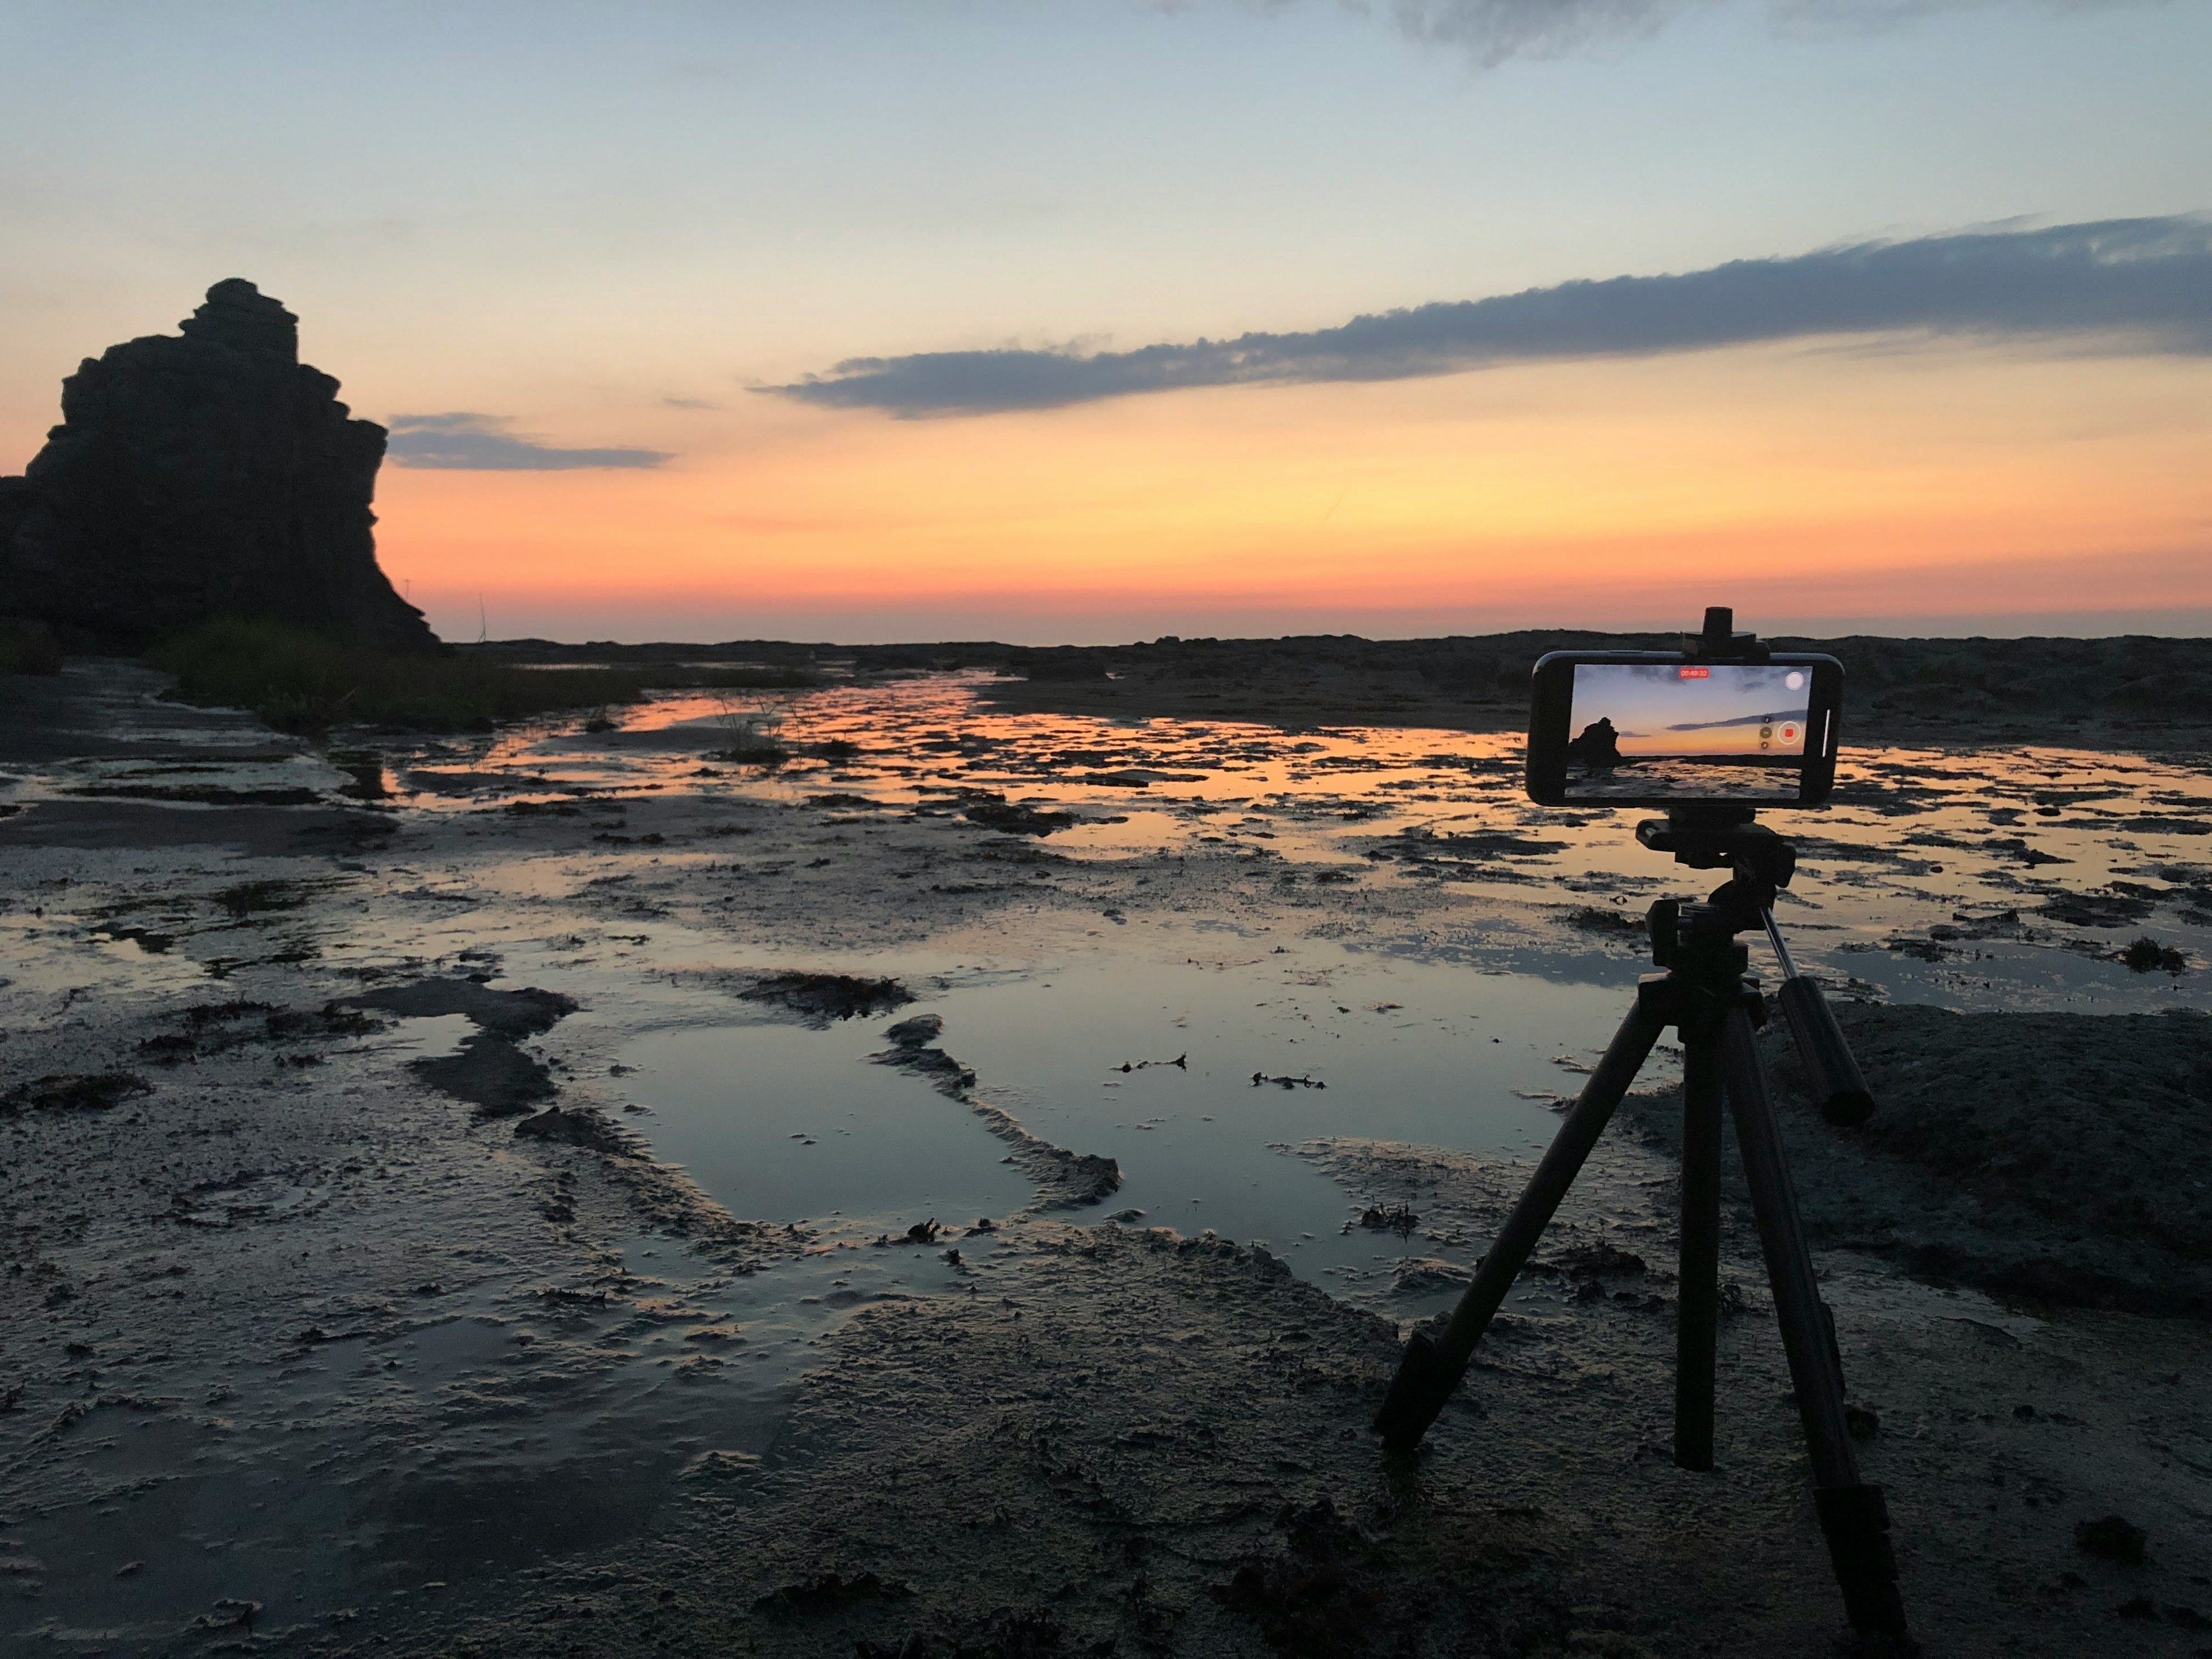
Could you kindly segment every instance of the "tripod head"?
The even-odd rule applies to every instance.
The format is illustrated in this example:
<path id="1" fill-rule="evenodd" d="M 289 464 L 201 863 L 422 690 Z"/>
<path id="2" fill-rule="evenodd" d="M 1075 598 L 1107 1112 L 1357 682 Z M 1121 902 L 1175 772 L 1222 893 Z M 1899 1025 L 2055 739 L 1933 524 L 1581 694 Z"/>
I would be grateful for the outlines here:
<path id="1" fill-rule="evenodd" d="M 1784 976 L 1778 1000 L 1790 1024 L 1811 1092 L 1827 1120 L 1843 1127 L 1865 1121 L 1875 1105 L 1840 1029 L 1815 983 L 1798 974 L 1772 914 L 1772 904 L 1796 872 L 1796 849 L 1787 840 L 1754 821 L 1752 807 L 1698 802 L 1671 808 L 1667 817 L 1644 820 L 1637 828 L 1638 843 L 1694 869 L 1728 868 L 1732 876 L 1701 905 L 1661 900 L 1652 905 L 1646 919 L 1655 963 L 1715 988 L 1744 973 L 1748 956 L 1734 935 L 1764 928 L 1773 947 Z"/>
<path id="2" fill-rule="evenodd" d="M 1666 817 L 1643 820 L 1635 830 L 1638 842 L 1650 850 L 1671 854 L 1677 863 L 1696 869 L 1727 868 L 1733 872 L 1731 880 L 1713 894 L 1708 902 L 1741 915 L 1736 933 L 1762 925 L 1763 914 L 1771 909 L 1779 890 L 1789 885 L 1796 869 L 1796 848 L 1772 830 L 1755 822 L 1754 808 L 1732 803 L 1685 803 L 1670 808 Z"/>

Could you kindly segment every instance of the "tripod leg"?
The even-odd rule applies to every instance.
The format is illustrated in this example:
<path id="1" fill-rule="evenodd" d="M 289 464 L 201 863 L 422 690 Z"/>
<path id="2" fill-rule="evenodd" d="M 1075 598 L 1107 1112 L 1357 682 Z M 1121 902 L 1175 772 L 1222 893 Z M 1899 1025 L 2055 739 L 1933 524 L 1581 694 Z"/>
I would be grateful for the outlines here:
<path id="1" fill-rule="evenodd" d="M 1419 1332 L 1412 1338 L 1374 1425 L 1390 1451 L 1412 1451 L 1457 1386 L 1475 1346 L 1667 1023 L 1641 994 L 1583 1088 L 1438 1340 Z"/>
<path id="2" fill-rule="evenodd" d="M 1826 1310 L 1821 1301 L 1748 1015 L 1740 1006 L 1729 1012 L 1722 1032 L 1723 1067 L 1814 1475 L 1817 1510 L 1851 1626 L 1859 1632 L 1903 1637 L 1906 1629 L 1881 1489 L 1860 1481 L 1845 1419 L 1843 1379 Z"/>
<path id="3" fill-rule="evenodd" d="M 1675 1403 L 1674 1462 L 1685 1470 L 1706 1471 L 1713 1468 L 1713 1438 L 1723 1085 L 1719 1036 L 1710 1032 L 1686 1038 Z"/>

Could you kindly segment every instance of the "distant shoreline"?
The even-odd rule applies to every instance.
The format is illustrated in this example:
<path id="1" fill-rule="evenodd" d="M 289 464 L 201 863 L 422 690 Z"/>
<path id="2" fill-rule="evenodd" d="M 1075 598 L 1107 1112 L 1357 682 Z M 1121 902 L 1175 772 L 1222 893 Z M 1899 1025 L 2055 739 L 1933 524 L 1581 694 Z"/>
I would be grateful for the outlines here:
<path id="1" fill-rule="evenodd" d="M 1164 639 L 1114 646 L 1024 647 L 986 641 L 854 646 L 781 641 L 570 644 L 539 640 L 501 641 L 458 648 L 513 661 L 636 664 L 723 659 L 847 668 L 862 678 L 927 671 L 988 670 L 1002 677 L 984 688 L 988 706 L 1005 712 L 1044 712 L 1122 720 L 1170 718 L 1261 723 L 1286 727 L 1377 725 L 1497 733 L 1524 729 L 1529 674 L 1537 658 L 1552 649 L 1680 649 L 1681 635 L 1526 629 L 1505 634 L 1382 641 L 1346 635 L 1291 636 L 1270 640 Z M 1859 635 L 1823 640 L 1793 636 L 1769 641 L 1777 649 L 1825 651 L 1844 662 L 1843 744 L 1954 746 L 2015 744 L 2162 752 L 2212 750 L 2212 641 L 2136 635 L 2097 639 L 1897 638 Z"/>

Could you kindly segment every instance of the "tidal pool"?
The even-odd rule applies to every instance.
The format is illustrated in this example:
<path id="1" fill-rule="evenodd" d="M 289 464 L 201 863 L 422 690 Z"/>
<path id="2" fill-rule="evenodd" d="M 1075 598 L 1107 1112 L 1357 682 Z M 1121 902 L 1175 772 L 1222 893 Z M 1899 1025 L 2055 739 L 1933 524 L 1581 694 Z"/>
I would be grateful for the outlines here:
<path id="1" fill-rule="evenodd" d="M 673 697 L 633 710 L 614 733 L 538 727 L 418 757 L 403 771 L 426 810 L 482 805 L 487 795 L 608 811 L 654 795 L 774 802 L 848 829 L 941 818 L 981 836 L 1013 808 L 1059 815 L 1019 843 L 1102 869 L 1129 860 L 1237 858 L 1276 885 L 1338 902 L 1335 921 L 1313 930 L 1227 909 L 1107 911 L 1086 928 L 1060 912 L 1000 912 L 983 947 L 885 951 L 837 969 L 899 978 L 919 999 L 896 1015 L 810 1030 L 745 1012 L 636 1035 L 620 1054 L 643 1133 L 738 1215 L 808 1226 L 832 1246 L 1034 1212 L 1040 1201 L 983 1113 L 872 1058 L 895 1017 L 940 1016 L 942 1049 L 975 1073 L 971 1097 L 1054 1145 L 1116 1160 L 1121 1189 L 1069 1218 L 1166 1226 L 1267 1245 L 1304 1273 L 1358 1291 L 1388 1291 L 1390 1265 L 1411 1254 L 1473 1260 L 1484 1241 L 1394 1237 L 1357 1224 L 1398 1194 L 1348 1194 L 1294 1151 L 1333 1135 L 1437 1145 L 1533 1161 L 1648 968 L 1635 923 L 1651 898 L 1700 895 L 1717 875 L 1679 868 L 1634 842 L 1638 811 L 1540 809 L 1522 796 L 1518 737 L 1386 727 L 1291 731 L 1222 722 L 994 713 L 978 702 L 982 677 L 957 673 L 800 692 Z M 1953 1006 L 2121 1012 L 2209 1005 L 2202 969 L 2212 949 L 2212 780 L 2197 761 L 2039 749 L 1850 751 L 1830 808 L 1771 816 L 1802 854 L 1779 914 L 1800 962 L 1839 994 Z M 1449 889 L 1455 905 L 1431 927 L 1364 927 L 1357 898 L 1411 885 Z M 490 883 L 516 895 L 557 892 L 581 867 L 559 860 L 492 872 Z M 717 757 L 738 733 L 774 732 L 792 758 L 769 769 Z M 716 854 L 656 853 L 660 878 L 714 879 Z M 2148 932 L 2165 955 L 2150 972 L 2129 965 L 2124 947 Z M 1646 1080 L 1666 1080 L 1674 1051 L 1662 1048 Z M 1775 977 L 1763 941 L 1753 940 L 1753 971 Z"/>
<path id="2" fill-rule="evenodd" d="M 1533 1163 L 1557 1125 L 1553 1110 L 1617 1024 L 1632 988 L 1491 973 L 1301 939 L 1279 947 L 1212 928 L 1131 926 L 1109 943 L 1066 946 L 1029 964 L 884 961 L 922 997 L 898 1017 L 932 1013 L 945 1021 L 940 1046 L 975 1073 L 971 1095 L 1057 1146 L 1114 1158 L 1123 1176 L 1120 1191 L 1066 1218 L 1204 1232 L 1269 1247 L 1307 1278 L 1389 1292 L 1392 1266 L 1410 1255 L 1473 1261 L 1483 1241 L 1408 1237 L 1358 1224 L 1366 1208 L 1393 1208 L 1402 1193 L 1347 1193 L 1294 1151 L 1316 1137 L 1347 1136 L 1462 1147 Z M 639 1036 L 623 1051 L 626 1091 L 653 1113 L 647 1130 L 659 1154 L 678 1162 L 739 1216 L 805 1225 L 831 1245 L 869 1243 L 934 1219 L 949 1227 L 943 1247 L 975 1251 L 958 1230 L 1041 1212 L 983 1116 L 920 1079 L 870 1060 L 890 1048 L 880 1018 L 820 1030 L 753 1022 L 689 1027 Z M 1648 1071 L 1655 1085 L 1674 1075 L 1674 1052 L 1662 1048 Z M 1437 1294 L 1393 1304 L 1425 1312 Z"/>

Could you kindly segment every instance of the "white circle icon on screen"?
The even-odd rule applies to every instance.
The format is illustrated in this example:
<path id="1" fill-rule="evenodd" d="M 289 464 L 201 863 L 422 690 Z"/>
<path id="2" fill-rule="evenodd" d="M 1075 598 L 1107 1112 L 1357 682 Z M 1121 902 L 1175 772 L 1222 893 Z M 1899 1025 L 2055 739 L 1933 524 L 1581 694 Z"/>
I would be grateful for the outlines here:
<path id="1" fill-rule="evenodd" d="M 1806 682 L 1804 672 L 1798 671 L 1792 671 L 1786 675 L 1784 683 L 1787 689 L 1795 691 L 1803 689 Z"/>

